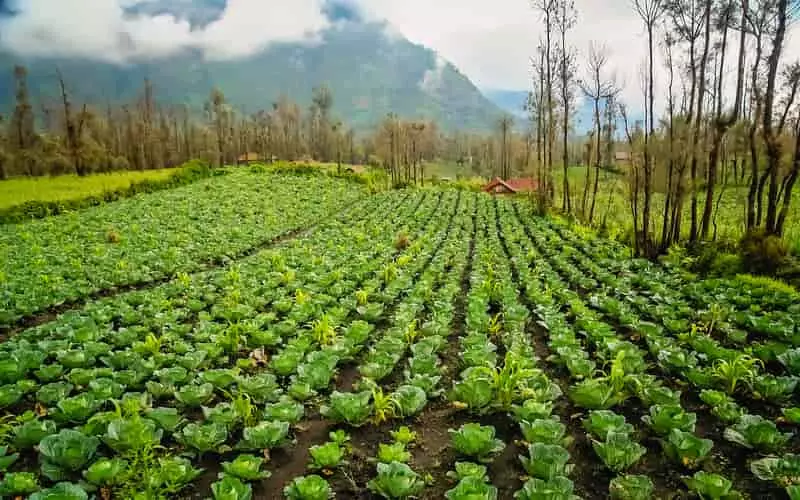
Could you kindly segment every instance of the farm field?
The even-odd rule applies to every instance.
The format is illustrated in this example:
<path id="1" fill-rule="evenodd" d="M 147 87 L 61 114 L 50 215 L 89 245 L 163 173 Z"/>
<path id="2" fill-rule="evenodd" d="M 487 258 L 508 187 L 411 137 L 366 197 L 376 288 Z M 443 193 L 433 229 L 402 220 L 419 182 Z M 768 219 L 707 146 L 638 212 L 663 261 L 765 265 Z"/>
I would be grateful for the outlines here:
<path id="1" fill-rule="evenodd" d="M 176 169 L 159 169 L 140 171 L 132 170 L 108 173 L 95 174 L 84 177 L 80 177 L 76 175 L 67 175 L 47 177 L 21 177 L 0 181 L 0 210 L 32 201 L 65 201 L 93 196 L 127 187 L 134 183 L 146 180 L 155 181 L 166 179 L 175 173 Z"/>
<path id="2" fill-rule="evenodd" d="M 442 499 L 705 498 L 800 498 L 800 404 L 797 389 L 800 372 L 800 295 L 749 279 L 703 280 L 629 256 L 628 248 L 550 219 L 532 217 L 525 202 L 458 190 L 416 189 L 368 194 L 356 184 L 325 177 L 240 173 L 63 216 L 0 228 L 0 252 L 11 257 L 3 269 L 2 307 L 8 337 L 0 346 L 0 497 L 83 498 L 349 499 L 402 498 Z"/>
<path id="3" fill-rule="evenodd" d="M 0 270 L 0 326 L 13 322 L 23 316 L 50 310 L 63 304 L 86 299 L 119 287 L 134 287 L 217 264 L 258 249 L 262 245 L 309 225 L 335 209 L 344 207 L 364 194 L 362 190 L 343 180 L 319 176 L 297 178 L 236 171 L 225 176 L 162 192 L 139 195 L 119 202 L 25 223 L 0 225 L 0 256 L 4 264 Z"/>

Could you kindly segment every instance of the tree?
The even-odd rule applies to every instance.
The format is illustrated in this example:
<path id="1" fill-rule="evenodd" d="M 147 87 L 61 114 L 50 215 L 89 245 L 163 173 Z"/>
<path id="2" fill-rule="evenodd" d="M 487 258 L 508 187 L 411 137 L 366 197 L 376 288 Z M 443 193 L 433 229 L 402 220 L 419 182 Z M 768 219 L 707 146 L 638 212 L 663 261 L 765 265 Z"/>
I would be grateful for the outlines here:
<path id="1" fill-rule="evenodd" d="M 747 0 L 743 0 L 744 7 L 741 14 L 738 66 L 736 86 L 736 94 L 733 108 L 730 113 L 723 115 L 725 60 L 727 46 L 728 32 L 734 20 L 735 8 L 733 0 L 728 0 L 721 5 L 717 21 L 717 28 L 722 34 L 719 50 L 720 58 L 717 77 L 715 110 L 713 120 L 714 126 L 712 144 L 708 162 L 708 173 L 706 181 L 706 195 L 700 231 L 700 239 L 706 239 L 709 233 L 717 180 L 718 164 L 721 145 L 726 133 L 734 123 L 738 120 L 743 96 L 743 85 L 745 72 L 746 32 L 744 28 Z"/>
<path id="2" fill-rule="evenodd" d="M 544 142 L 544 174 L 545 182 L 539 187 L 543 206 L 547 206 L 552 198 L 553 187 L 551 182 L 553 166 L 553 150 L 555 135 L 555 125 L 553 95 L 553 46 L 552 39 L 554 27 L 561 0 L 533 0 L 534 8 L 540 11 L 544 22 L 544 36 L 541 69 L 541 76 L 543 80 L 542 99 L 545 111 L 542 115 L 542 126 Z"/>
<path id="3" fill-rule="evenodd" d="M 602 139 L 601 126 L 601 111 L 600 106 L 601 102 L 612 102 L 609 107 L 613 107 L 613 100 L 622 91 L 617 84 L 615 76 L 608 76 L 604 74 L 609 55 L 609 51 L 606 45 L 602 45 L 592 42 L 589 47 L 588 58 L 586 64 L 586 77 L 578 83 L 585 96 L 592 100 L 593 106 L 594 132 L 592 136 L 596 145 L 591 149 L 595 153 L 594 164 L 595 177 L 594 188 L 591 203 L 591 208 L 587 214 L 588 197 L 592 171 L 590 167 L 591 159 L 586 166 L 586 175 L 581 203 L 581 214 L 591 222 L 594 216 L 595 199 L 598 189 L 600 171 L 602 159 L 601 154 L 601 143 Z"/>
<path id="4" fill-rule="evenodd" d="M 575 59 L 573 52 L 566 42 L 566 33 L 577 23 L 577 14 L 574 4 L 574 0 L 559 0 L 556 15 L 556 22 L 560 35 L 559 58 L 559 64 L 561 99 L 563 109 L 562 134 L 562 159 L 563 177 L 562 210 L 568 213 L 572 212 L 568 171 L 569 163 L 569 153 L 568 142 L 571 102 L 574 96 L 572 88 L 575 73 L 574 66 Z"/>
<path id="5" fill-rule="evenodd" d="M 642 240 L 645 253 L 650 254 L 652 250 L 650 246 L 650 215 L 652 202 L 653 182 L 653 161 L 649 146 L 649 139 L 655 135 L 654 98 L 654 31 L 657 24 L 666 11 L 666 2 L 662 0 L 633 0 L 633 6 L 645 25 L 648 37 L 648 86 L 646 111 L 649 112 L 649 131 L 645 128 L 644 195 L 642 218 Z"/>
<path id="6" fill-rule="evenodd" d="M 800 65 L 796 65 L 788 71 L 789 98 L 786 104 L 786 110 L 778 121 L 774 121 L 776 102 L 776 88 L 781 56 L 784 48 L 787 26 L 792 22 L 792 17 L 800 7 L 800 0 L 777 0 L 775 10 L 774 27 L 771 50 L 767 60 L 767 71 L 766 94 L 764 98 L 764 112 L 762 116 L 762 136 L 766 145 L 767 161 L 767 170 L 765 174 L 769 177 L 769 188 L 765 229 L 767 234 L 781 236 L 783 230 L 778 225 L 778 205 L 782 194 L 779 190 L 780 164 L 784 152 L 781 137 L 785 126 L 789 108 L 793 105 L 800 79 Z"/>
<path id="7" fill-rule="evenodd" d="M 83 140 L 83 130 L 88 113 L 86 103 L 81 111 L 76 118 L 72 111 L 72 107 L 64 79 L 59 69 L 57 69 L 57 75 L 62 99 L 64 118 L 64 129 L 66 142 L 69 153 L 72 160 L 74 170 L 80 176 L 85 176 L 88 172 L 83 162 L 82 154 Z"/>
<path id="8" fill-rule="evenodd" d="M 332 133 L 331 124 L 331 112 L 333 105 L 333 97 L 332 93 L 328 87 L 324 85 L 319 87 L 314 88 L 312 92 L 312 102 L 309 115 L 310 125 L 310 132 L 311 154 L 317 159 L 321 161 L 329 161 L 332 157 L 331 144 L 331 137 Z"/>
<path id="9" fill-rule="evenodd" d="M 509 179 L 511 175 L 510 172 L 510 141 L 509 136 L 512 131 L 513 125 L 513 119 L 509 114 L 504 114 L 498 121 L 498 128 L 500 135 L 501 144 L 500 145 L 500 169 L 499 176 L 503 179 Z"/>
<path id="10" fill-rule="evenodd" d="M 216 165 L 222 167 L 226 161 L 226 145 L 229 138 L 229 129 L 228 125 L 229 115 L 226 103 L 225 97 L 221 90 L 214 88 L 211 92 L 208 100 L 205 105 L 205 109 L 212 127 L 216 136 Z"/>
<path id="11" fill-rule="evenodd" d="M 14 66 L 15 94 L 16 104 L 11 118 L 9 139 L 11 151 L 16 157 L 23 171 L 33 176 L 36 160 L 33 156 L 32 149 L 36 140 L 35 124 L 33 110 L 29 100 L 27 81 L 27 72 L 24 66 Z"/>

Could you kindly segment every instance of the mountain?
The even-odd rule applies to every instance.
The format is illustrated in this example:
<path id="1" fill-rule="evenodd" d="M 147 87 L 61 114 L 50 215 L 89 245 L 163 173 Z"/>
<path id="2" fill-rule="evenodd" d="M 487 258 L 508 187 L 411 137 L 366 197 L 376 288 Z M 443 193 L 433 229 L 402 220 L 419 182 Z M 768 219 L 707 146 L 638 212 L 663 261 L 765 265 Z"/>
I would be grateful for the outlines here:
<path id="1" fill-rule="evenodd" d="M 527 120 L 527 115 L 522 109 L 528 98 L 528 91 L 506 90 L 483 90 L 486 97 L 502 110 L 515 116 L 518 127 Z M 594 128 L 594 110 L 593 101 L 586 99 L 581 99 L 578 103 L 577 110 L 573 110 L 572 127 L 576 134 L 582 136 Z M 631 127 L 638 121 L 644 121 L 644 115 L 640 110 L 629 111 L 629 123 Z M 616 134 L 619 140 L 624 137 L 624 124 L 621 118 L 617 117 L 616 124 Z M 601 113 L 603 112 L 601 105 Z"/>
<path id="2" fill-rule="evenodd" d="M 168 58 L 126 65 L 118 65 L 90 60 L 41 58 L 22 60 L 12 54 L 0 52 L 0 69 L 9 76 L 0 79 L 0 110 L 8 110 L 13 102 L 11 67 L 20 62 L 28 67 L 30 92 L 36 97 L 52 99 L 57 96 L 55 69 L 60 68 L 76 100 L 100 104 L 130 101 L 140 94 L 143 80 L 148 77 L 153 83 L 157 98 L 162 103 L 186 103 L 199 111 L 213 87 L 219 87 L 234 106 L 247 113 L 267 108 L 283 94 L 303 105 L 309 105 L 312 88 L 324 84 L 333 91 L 334 113 L 345 122 L 361 130 L 371 128 L 391 111 L 405 118 L 435 119 L 442 128 L 481 131 L 489 130 L 500 113 L 499 108 L 485 97 L 465 75 L 430 49 L 414 44 L 394 33 L 388 34 L 384 23 L 337 22 L 321 33 L 317 42 L 275 44 L 251 56 L 234 60 L 218 61 L 205 60 L 199 51 L 186 51 Z M 209 21 L 210 11 L 197 10 L 192 21 L 201 24 Z"/>
<path id="3" fill-rule="evenodd" d="M 504 111 L 511 114 L 516 117 L 524 118 L 527 115 L 524 109 L 528 96 L 528 91 L 508 90 L 501 90 L 492 89 L 483 91 L 487 98 Z"/>
<path id="4" fill-rule="evenodd" d="M 524 110 L 525 103 L 527 102 L 529 92 L 524 90 L 485 90 L 484 93 L 488 99 L 503 110 L 513 115 L 519 119 L 527 120 L 527 114 Z M 572 125 L 580 135 L 591 129 L 594 122 L 594 111 L 592 102 L 582 98 L 577 109 L 574 113 Z"/>

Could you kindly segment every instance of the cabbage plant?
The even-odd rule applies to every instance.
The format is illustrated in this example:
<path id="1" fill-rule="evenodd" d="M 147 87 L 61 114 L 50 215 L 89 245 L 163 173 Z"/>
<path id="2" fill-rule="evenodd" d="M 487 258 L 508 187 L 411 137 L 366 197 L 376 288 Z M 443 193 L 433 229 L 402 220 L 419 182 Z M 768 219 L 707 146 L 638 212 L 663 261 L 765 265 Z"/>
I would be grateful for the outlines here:
<path id="1" fill-rule="evenodd" d="M 506 445 L 500 440 L 495 438 L 495 428 L 492 426 L 482 426 L 476 423 L 468 423 L 461 426 L 458 430 L 448 429 L 454 449 L 461 455 L 473 458 L 481 462 L 486 462 L 491 461 L 492 456 L 500 452 Z"/>
<path id="2" fill-rule="evenodd" d="M 285 497 L 289 500 L 328 500 L 335 497 L 332 489 L 327 481 L 318 475 L 309 475 L 301 477 L 294 478 L 292 482 L 283 489 Z"/>
<path id="3" fill-rule="evenodd" d="M 421 477 L 406 464 L 398 462 L 393 462 L 389 463 L 377 463 L 377 475 L 367 483 L 369 490 L 387 499 L 397 499 L 399 500 L 413 498 L 421 492 L 424 488 L 425 484 Z"/>

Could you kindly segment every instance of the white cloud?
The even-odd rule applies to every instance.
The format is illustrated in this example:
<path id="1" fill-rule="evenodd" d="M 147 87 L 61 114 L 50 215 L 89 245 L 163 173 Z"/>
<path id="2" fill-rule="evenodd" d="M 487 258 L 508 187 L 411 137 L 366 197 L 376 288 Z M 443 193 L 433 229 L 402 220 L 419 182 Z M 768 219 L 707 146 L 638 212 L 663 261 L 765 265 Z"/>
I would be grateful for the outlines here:
<path id="1" fill-rule="evenodd" d="M 23 54 L 42 55 L 74 55 L 118 62 L 167 55 L 186 48 L 200 49 L 210 58 L 220 59 L 245 56 L 276 42 L 291 41 L 313 41 L 315 35 L 329 24 L 322 12 L 325 0 L 229 0 L 218 19 L 203 27 L 192 29 L 188 22 L 170 14 L 129 16 L 124 8 L 144 2 L 176 5 L 194 0 L 17 0 L 18 16 L 0 22 L 0 45 Z M 337 0 L 361 8 L 366 19 L 388 21 L 386 32 L 390 36 L 401 34 L 411 40 L 436 50 L 441 57 L 452 63 L 482 88 L 527 90 L 531 87 L 530 57 L 534 55 L 543 31 L 540 16 L 527 0 Z M 615 71 L 624 85 L 623 97 L 633 108 L 640 108 L 643 101 L 638 72 L 646 57 L 647 41 L 640 21 L 627 0 L 575 0 L 579 24 L 569 33 L 569 41 L 578 50 L 580 68 L 591 41 L 604 42 L 610 50 L 609 70 Z M 785 55 L 787 60 L 800 54 L 800 27 L 798 23 L 790 34 Z M 666 92 L 663 67 L 659 51 L 657 100 L 662 107 Z M 436 69 L 426 75 L 425 84 L 430 85 L 436 75 Z M 194 3 L 192 8 L 201 8 L 203 4 Z"/>
<path id="2" fill-rule="evenodd" d="M 228 0 L 228 4 L 221 18 L 208 26 L 198 35 L 199 43 L 211 58 L 225 58 L 249 55 L 272 43 L 309 40 L 329 23 L 322 13 L 322 0 L 293 0 L 285 1 L 245 0 Z"/>
<path id="3" fill-rule="evenodd" d="M 401 32 L 413 41 L 435 49 L 474 81 L 482 89 L 531 89 L 531 72 L 530 57 L 535 55 L 540 38 L 543 34 L 543 24 L 538 13 L 529 0 L 408 0 L 355 0 L 371 18 L 386 19 Z M 622 98 L 634 108 L 641 107 L 644 99 L 639 80 L 639 68 L 645 63 L 647 54 L 647 40 L 642 23 L 635 13 L 629 0 L 574 0 L 578 14 L 578 25 L 568 34 L 568 41 L 578 50 L 579 66 L 582 72 L 590 41 L 605 42 L 610 52 L 608 68 L 616 73 L 624 88 Z M 663 66 L 659 51 L 655 62 L 659 85 L 655 93 L 658 107 L 663 107 L 666 91 Z M 800 56 L 800 24 L 794 27 L 785 51 L 786 60 Z"/>
<path id="4" fill-rule="evenodd" d="M 443 57 L 437 55 L 435 62 L 434 67 L 425 72 L 419 85 L 421 89 L 429 93 L 434 93 L 439 90 L 443 80 L 443 75 L 448 63 Z"/>
<path id="5" fill-rule="evenodd" d="M 145 15 L 128 15 L 124 8 L 144 2 L 133 0 L 22 0 L 12 5 L 20 14 L 0 21 L 0 45 L 22 55 L 43 56 L 76 56 L 121 63 L 133 60 L 166 56 L 188 48 L 200 49 L 210 58 L 226 58 L 244 56 L 257 52 L 272 43 L 310 40 L 313 34 L 326 26 L 327 21 L 321 11 L 323 0 L 236 0 L 229 0 L 220 18 L 201 29 L 193 29 L 187 20 L 176 18 L 173 14 Z M 152 4 L 159 0 L 144 0 Z"/>

